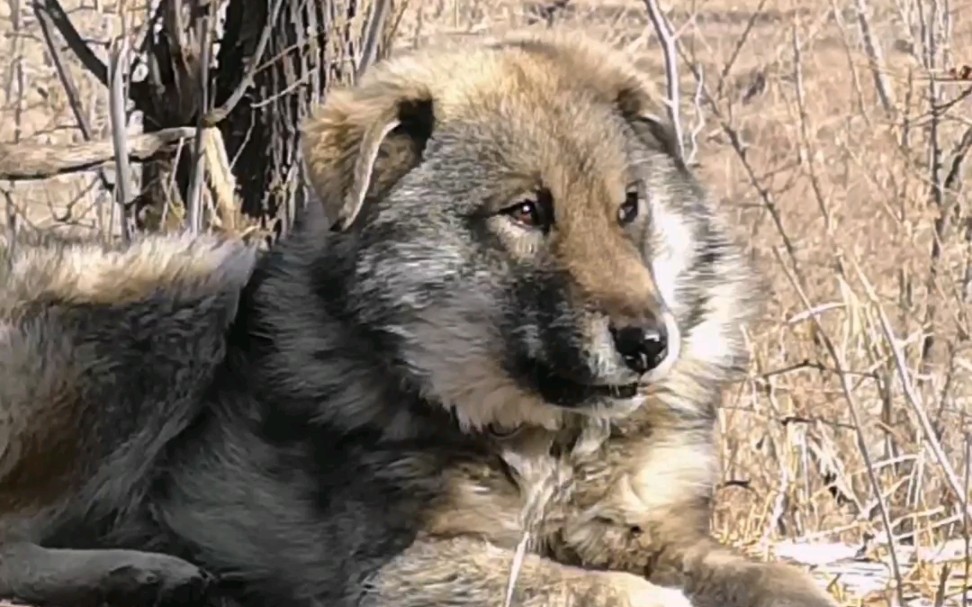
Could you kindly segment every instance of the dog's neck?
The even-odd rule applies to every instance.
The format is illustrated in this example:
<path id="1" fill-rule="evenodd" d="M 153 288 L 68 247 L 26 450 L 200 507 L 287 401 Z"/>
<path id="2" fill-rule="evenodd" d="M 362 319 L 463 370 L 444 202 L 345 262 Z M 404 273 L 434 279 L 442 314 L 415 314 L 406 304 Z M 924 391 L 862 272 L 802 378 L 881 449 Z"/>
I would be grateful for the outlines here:
<path id="1" fill-rule="evenodd" d="M 265 404 L 278 412 L 345 432 L 360 430 L 375 431 L 390 439 L 408 439 L 433 431 L 441 433 L 448 427 L 458 427 L 445 410 L 422 401 L 417 392 L 378 353 L 381 345 L 339 316 L 343 297 L 340 282 L 329 279 L 342 270 L 334 264 L 347 263 L 331 249 L 319 217 L 311 216 L 272 248 L 261 260 L 245 293 L 241 320 L 244 324 L 247 381 Z"/>

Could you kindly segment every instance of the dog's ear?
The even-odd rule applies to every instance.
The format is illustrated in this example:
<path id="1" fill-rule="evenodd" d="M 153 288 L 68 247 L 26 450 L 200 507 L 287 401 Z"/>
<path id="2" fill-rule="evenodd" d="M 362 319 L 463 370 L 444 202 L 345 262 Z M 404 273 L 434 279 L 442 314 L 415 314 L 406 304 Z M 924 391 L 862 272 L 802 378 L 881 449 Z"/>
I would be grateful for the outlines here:
<path id="1" fill-rule="evenodd" d="M 663 102 L 659 101 L 656 91 L 650 89 L 642 83 L 630 82 L 620 88 L 616 100 L 618 106 L 623 116 L 631 124 L 637 135 L 652 147 L 665 153 L 678 162 L 682 161 L 677 131 L 667 116 L 663 114 L 664 108 Z"/>
<path id="2" fill-rule="evenodd" d="M 369 197 L 379 196 L 420 162 L 426 143 L 431 136 L 435 123 L 432 98 L 428 91 L 382 86 L 377 82 L 359 87 L 331 90 L 323 103 L 303 125 L 303 153 L 310 181 L 323 205 L 325 214 L 333 230 L 345 230 L 351 226 Z"/>

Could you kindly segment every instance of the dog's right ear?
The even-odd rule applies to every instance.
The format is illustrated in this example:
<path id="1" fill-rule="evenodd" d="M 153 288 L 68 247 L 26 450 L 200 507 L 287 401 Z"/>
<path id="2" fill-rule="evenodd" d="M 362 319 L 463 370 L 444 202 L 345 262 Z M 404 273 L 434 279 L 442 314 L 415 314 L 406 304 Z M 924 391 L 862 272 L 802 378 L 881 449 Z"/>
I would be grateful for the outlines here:
<path id="1" fill-rule="evenodd" d="M 431 137 L 435 122 L 432 97 L 429 92 L 412 88 L 405 90 L 377 83 L 330 91 L 322 105 L 303 124 L 303 153 L 310 181 L 324 207 L 324 212 L 333 230 L 343 231 L 349 228 L 358 216 L 367 198 L 379 196 L 419 163 L 427 141 Z"/>

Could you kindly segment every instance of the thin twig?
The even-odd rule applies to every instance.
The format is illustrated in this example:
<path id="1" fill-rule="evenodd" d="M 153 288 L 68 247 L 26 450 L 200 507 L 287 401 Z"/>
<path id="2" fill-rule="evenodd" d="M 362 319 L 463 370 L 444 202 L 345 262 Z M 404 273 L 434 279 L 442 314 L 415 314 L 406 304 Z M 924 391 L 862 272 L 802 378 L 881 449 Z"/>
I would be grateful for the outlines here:
<path id="1" fill-rule="evenodd" d="M 202 183 L 204 178 L 205 166 L 202 147 L 204 138 L 202 132 L 210 104 L 209 81 L 212 24 L 211 20 L 216 3 L 211 3 L 209 13 L 201 18 L 198 25 L 201 31 L 198 37 L 201 56 L 199 63 L 199 107 L 197 111 L 197 131 L 201 134 L 193 141 L 193 153 L 192 157 L 193 165 L 188 192 L 187 209 L 188 229 L 193 234 L 199 234 L 202 224 Z"/>
<path id="2" fill-rule="evenodd" d="M 10 70 L 6 93 L 6 100 L 13 100 L 15 104 L 14 117 L 14 144 L 21 140 L 26 82 L 23 64 L 23 43 L 20 37 L 22 30 L 22 14 L 19 0 L 9 0 L 13 34 L 10 38 Z M 9 253 L 8 259 L 12 257 L 18 226 L 18 219 L 17 210 L 11 192 L 4 188 L 5 208 L 5 224 Z M 16 185 L 10 184 L 11 189 Z"/>
<path id="3" fill-rule="evenodd" d="M 686 165 L 690 166 L 694 166 L 696 161 L 696 157 L 699 150 L 698 137 L 706 125 L 705 113 L 702 107 L 702 90 L 704 83 L 704 74 L 700 66 L 699 71 L 700 75 L 693 98 L 693 108 L 695 115 L 695 124 L 689 129 L 689 152 L 685 161 Z"/>
<path id="4" fill-rule="evenodd" d="M 272 33 L 285 0 L 268 1 L 268 15 L 255 50 L 249 61 L 245 74 L 227 100 L 219 107 L 208 113 L 204 119 L 203 125 L 207 127 L 216 126 L 226 118 L 233 110 L 253 83 L 257 69 L 261 62 Z"/>
<path id="5" fill-rule="evenodd" d="M 783 224 L 782 217 L 774 195 L 763 184 L 747 155 L 747 148 L 738 132 L 723 113 L 705 84 L 699 67 L 688 60 L 678 45 L 674 47 L 689 67 L 698 87 L 700 93 L 708 105 L 713 116 L 719 123 L 721 129 L 728 138 L 731 146 L 746 172 L 750 183 L 759 195 L 764 207 L 770 215 L 798 276 L 803 280 L 803 276 L 799 260 L 796 253 L 796 248 Z"/>
<path id="6" fill-rule="evenodd" d="M 39 2 L 33 2 L 33 9 L 57 72 L 60 81 L 67 95 L 68 101 L 82 136 L 84 140 L 88 141 L 92 139 L 91 127 L 81 105 L 80 93 L 70 72 L 66 69 L 63 56 L 54 39 L 54 24 L 49 13 L 42 6 Z M 100 182 L 107 192 L 112 193 L 114 187 L 103 169 L 99 169 L 98 173 Z"/>
<path id="7" fill-rule="evenodd" d="M 944 188 L 951 193 L 956 194 L 961 193 L 964 180 L 965 162 L 970 152 L 972 152 L 972 125 L 964 133 L 951 155 L 950 167 L 944 181 Z"/>
<path id="8" fill-rule="evenodd" d="M 965 503 L 961 486 L 957 476 L 943 449 L 926 411 L 926 407 L 912 383 L 905 359 L 898 342 L 899 341 L 892 328 L 885 312 L 879 302 L 873 286 L 857 263 L 852 259 L 850 260 L 865 290 L 867 297 L 876 310 L 882 332 L 891 350 L 898 375 L 906 400 L 918 421 L 926 442 L 942 471 L 946 482 L 960 503 Z"/>
<path id="9" fill-rule="evenodd" d="M 827 234 L 831 234 L 833 228 L 831 214 L 827 206 L 817 169 L 813 144 L 814 139 L 810 135 L 810 119 L 806 104 L 806 97 L 804 89 L 803 66 L 802 54 L 799 41 L 799 36 L 796 22 L 792 28 L 792 41 L 796 98 L 799 114 L 801 143 L 800 148 L 803 159 L 806 163 L 811 186 L 815 199 L 823 217 Z"/>
<path id="10" fill-rule="evenodd" d="M 896 582 L 896 591 L 901 605 L 905 605 L 903 590 L 903 580 L 897 557 L 892 524 L 888 508 L 882 493 L 864 433 L 864 428 L 857 401 L 846 374 L 841 372 L 837 376 L 855 428 L 858 445 L 878 507 L 886 534 L 893 572 Z M 825 348 L 832 359 L 837 369 L 842 370 L 846 367 L 845 361 L 817 316 L 812 314 L 810 317 L 816 328 Z M 780 265 L 804 306 L 809 309 L 812 305 L 801 284 L 790 270 L 777 249 L 772 249 Z"/>
<path id="11" fill-rule="evenodd" d="M 929 255 L 929 271 L 925 287 L 929 293 L 934 292 L 941 269 L 940 264 L 947 231 L 950 225 L 950 219 L 946 203 L 946 195 L 942 173 L 943 164 L 942 135 L 942 119 L 946 111 L 940 109 L 942 89 L 939 82 L 933 77 L 928 80 L 927 101 L 931 110 L 928 125 L 928 138 L 927 151 L 929 195 L 931 201 L 940 212 L 935 221 L 935 228 Z M 930 0 L 931 15 L 926 15 L 921 2 L 918 3 L 918 12 L 922 21 L 923 65 L 927 73 L 934 74 L 938 65 L 938 39 L 937 16 L 939 12 L 938 0 Z M 934 300 L 930 300 L 926 308 L 923 323 L 928 329 L 922 348 L 921 363 L 925 368 L 932 360 L 938 340 L 936 333 L 938 306 Z"/>
<path id="12" fill-rule="evenodd" d="M 673 34 L 670 24 L 658 5 L 657 0 L 643 0 L 657 36 L 661 43 L 665 64 L 667 91 L 667 103 L 669 117 L 677 144 L 677 152 L 680 159 L 684 159 L 685 153 L 682 127 L 680 117 L 680 97 L 676 47 L 678 42 Z"/>
<path id="13" fill-rule="evenodd" d="M 59 32 L 67 45 L 82 64 L 100 82 L 105 86 L 109 85 L 108 67 L 97 57 L 74 26 L 61 4 L 56 0 L 34 0 L 34 11 L 40 11 L 48 15 L 50 22 Z M 144 112 L 151 108 L 144 83 L 131 83 L 129 93 L 137 108 Z"/>
<path id="14" fill-rule="evenodd" d="M 126 74 L 123 66 L 127 59 L 128 42 L 123 35 L 113 50 L 110 59 L 110 85 L 109 112 L 112 130 L 112 138 L 115 157 L 116 176 L 116 199 L 120 215 L 120 225 L 123 242 L 128 243 L 131 239 L 127 208 L 133 198 L 131 181 L 132 177 L 127 146 L 127 122 L 125 106 L 125 86 Z M 106 230 L 105 238 L 110 241 L 110 234 Z"/>
<path id="15" fill-rule="evenodd" d="M 384 27 L 390 8 L 391 0 L 373 0 L 372 9 L 365 27 L 364 36 L 360 47 L 361 51 L 355 70 L 354 78 L 356 82 L 367 69 L 376 59 Z"/>
<path id="16" fill-rule="evenodd" d="M 17 210 L 11 194 L 7 189 L 1 188 L 0 189 L 4 197 L 6 222 L 5 221 L 6 244 L 6 259 L 11 262 L 15 250 L 17 239 Z"/>
<path id="17" fill-rule="evenodd" d="M 887 78 L 881 47 L 874 39 L 869 22 L 870 10 L 866 0 L 855 0 L 859 27 L 876 89 L 883 109 L 888 116 L 893 116 L 895 112 L 895 99 L 892 88 Z"/>
<path id="18" fill-rule="evenodd" d="M 758 18 L 762 12 L 764 7 L 768 0 L 760 0 L 759 4 L 752 12 L 744 30 L 737 40 L 729 59 L 725 63 L 720 73 L 716 93 L 721 96 L 725 82 L 741 51 L 753 30 Z"/>
<path id="19" fill-rule="evenodd" d="M 972 560 L 970 552 L 970 519 L 968 515 L 969 507 L 970 473 L 970 467 L 972 467 L 972 438 L 966 425 L 964 429 L 964 448 L 965 462 L 963 496 L 962 504 L 964 513 L 962 528 L 962 534 L 964 542 L 964 556 L 963 560 L 964 568 L 963 598 L 962 605 L 970 605 L 968 595 L 970 575 L 972 572 Z"/>

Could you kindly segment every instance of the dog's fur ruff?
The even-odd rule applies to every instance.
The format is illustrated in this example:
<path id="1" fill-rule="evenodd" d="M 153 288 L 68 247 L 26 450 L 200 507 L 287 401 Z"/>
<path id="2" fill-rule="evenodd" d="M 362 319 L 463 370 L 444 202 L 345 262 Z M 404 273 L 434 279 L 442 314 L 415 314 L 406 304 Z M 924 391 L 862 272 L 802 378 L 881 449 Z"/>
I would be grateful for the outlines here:
<path id="1" fill-rule="evenodd" d="M 305 126 L 306 171 L 321 202 L 306 211 L 294 233 L 261 257 L 241 244 L 214 237 L 144 237 L 129 247 L 105 250 L 95 243 L 19 243 L 0 294 L 0 594 L 40 603 L 172 605 L 223 596 L 245 605 L 501 606 L 511 577 L 513 605 L 562 606 L 832 607 L 834 603 L 804 573 L 783 564 L 752 562 L 715 543 L 707 529 L 715 468 L 713 420 L 721 389 L 746 363 L 739 330 L 755 311 L 754 280 L 707 195 L 681 161 L 655 92 L 622 56 L 574 32 L 510 35 L 456 48 L 419 50 L 378 64 L 353 88 L 333 91 Z M 668 331 L 668 354 L 640 376 L 612 343 L 610 329 L 628 325 Z"/>

